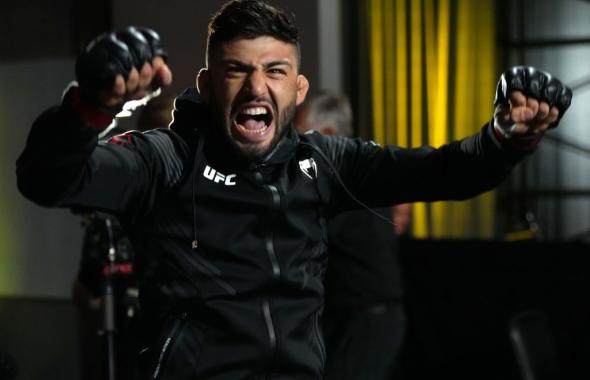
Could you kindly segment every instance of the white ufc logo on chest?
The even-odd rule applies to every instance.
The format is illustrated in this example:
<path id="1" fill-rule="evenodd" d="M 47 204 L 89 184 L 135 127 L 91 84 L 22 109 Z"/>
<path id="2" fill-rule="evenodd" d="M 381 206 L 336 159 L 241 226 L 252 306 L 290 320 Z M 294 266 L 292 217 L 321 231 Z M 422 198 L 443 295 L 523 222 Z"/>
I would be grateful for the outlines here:
<path id="1" fill-rule="evenodd" d="M 216 183 L 222 183 L 226 186 L 232 186 L 236 185 L 235 178 L 236 174 L 225 175 L 212 168 L 208 165 L 206 165 L 203 174 L 204 177 Z"/>

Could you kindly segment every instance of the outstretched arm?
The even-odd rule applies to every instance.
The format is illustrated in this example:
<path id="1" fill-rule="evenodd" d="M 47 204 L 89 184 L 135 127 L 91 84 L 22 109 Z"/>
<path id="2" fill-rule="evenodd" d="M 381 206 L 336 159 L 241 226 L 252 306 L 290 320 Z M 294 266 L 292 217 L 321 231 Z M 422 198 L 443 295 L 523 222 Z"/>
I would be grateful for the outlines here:
<path id="1" fill-rule="evenodd" d="M 143 189 L 146 182 L 155 183 L 158 179 L 153 175 L 163 167 L 158 150 L 153 148 L 155 139 L 167 140 L 169 145 L 173 145 L 171 135 L 166 133 L 147 135 L 132 134 L 122 139 L 119 144 L 97 145 L 99 132 L 107 126 L 125 101 L 142 97 L 154 83 L 161 86 L 170 84 L 171 76 L 155 33 L 146 29 L 129 28 L 118 33 L 105 34 L 93 41 L 77 61 L 76 70 L 78 82 L 69 87 L 60 106 L 53 107 L 42 114 L 35 122 L 28 138 L 25 149 L 17 161 L 17 177 L 19 190 L 30 199 L 44 206 L 68 206 L 78 204 L 118 211 L 149 196 Z"/>
<path id="2" fill-rule="evenodd" d="M 572 92 L 557 79 L 544 72 L 528 67 L 516 67 L 503 74 L 498 84 L 495 103 L 496 111 L 493 120 L 485 125 L 478 134 L 436 148 L 428 147 L 406 149 L 391 145 L 383 147 L 361 141 L 342 138 L 325 138 L 325 143 L 338 172 L 351 192 L 371 206 L 380 206 L 414 201 L 457 200 L 469 198 L 496 187 L 522 158 L 533 151 L 547 129 L 556 126 L 571 102 Z M 343 201 L 355 207 L 347 195 L 341 192 Z"/>

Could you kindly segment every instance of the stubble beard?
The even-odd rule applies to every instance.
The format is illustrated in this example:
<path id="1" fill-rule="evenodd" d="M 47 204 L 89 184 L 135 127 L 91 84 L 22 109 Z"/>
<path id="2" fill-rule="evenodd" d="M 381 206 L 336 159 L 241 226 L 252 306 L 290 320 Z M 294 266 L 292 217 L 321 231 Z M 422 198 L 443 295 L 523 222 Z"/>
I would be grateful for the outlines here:
<path id="1" fill-rule="evenodd" d="M 230 109 L 227 114 L 216 100 L 213 98 L 211 103 L 214 123 L 214 128 L 222 128 L 224 138 L 232 148 L 235 153 L 247 160 L 253 162 L 257 162 L 261 160 L 277 146 L 285 134 L 295 115 L 296 109 L 295 99 L 287 105 L 282 112 L 278 112 L 278 122 L 275 121 L 276 128 L 270 142 L 262 147 L 257 144 L 240 143 L 232 134 L 233 122 Z"/>

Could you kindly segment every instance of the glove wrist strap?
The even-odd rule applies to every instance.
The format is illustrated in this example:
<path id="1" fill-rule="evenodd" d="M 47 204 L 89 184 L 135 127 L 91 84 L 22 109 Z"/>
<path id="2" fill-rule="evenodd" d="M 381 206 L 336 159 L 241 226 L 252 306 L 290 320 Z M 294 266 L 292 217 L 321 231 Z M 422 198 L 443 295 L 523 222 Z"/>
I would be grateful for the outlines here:
<path id="1" fill-rule="evenodd" d="M 73 81 L 68 86 L 64 92 L 62 99 L 62 103 L 71 107 L 77 114 L 80 119 L 86 123 L 100 130 L 103 130 L 109 126 L 113 121 L 116 115 L 85 102 L 83 98 L 80 95 L 80 91 L 77 82 Z"/>

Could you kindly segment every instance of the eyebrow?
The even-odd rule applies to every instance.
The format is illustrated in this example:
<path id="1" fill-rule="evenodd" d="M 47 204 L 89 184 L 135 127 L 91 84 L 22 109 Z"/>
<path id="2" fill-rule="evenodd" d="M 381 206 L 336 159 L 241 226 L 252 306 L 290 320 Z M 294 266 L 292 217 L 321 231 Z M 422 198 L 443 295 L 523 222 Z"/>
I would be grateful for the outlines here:
<path id="1" fill-rule="evenodd" d="M 288 66 L 292 68 L 293 64 L 287 59 L 283 59 L 281 60 L 277 60 L 269 62 L 264 64 L 264 68 L 267 69 L 271 67 L 280 66 Z M 238 67 L 251 68 L 254 66 L 243 62 L 236 59 L 224 59 L 223 61 L 222 59 L 222 64 L 240 66 Z"/>

